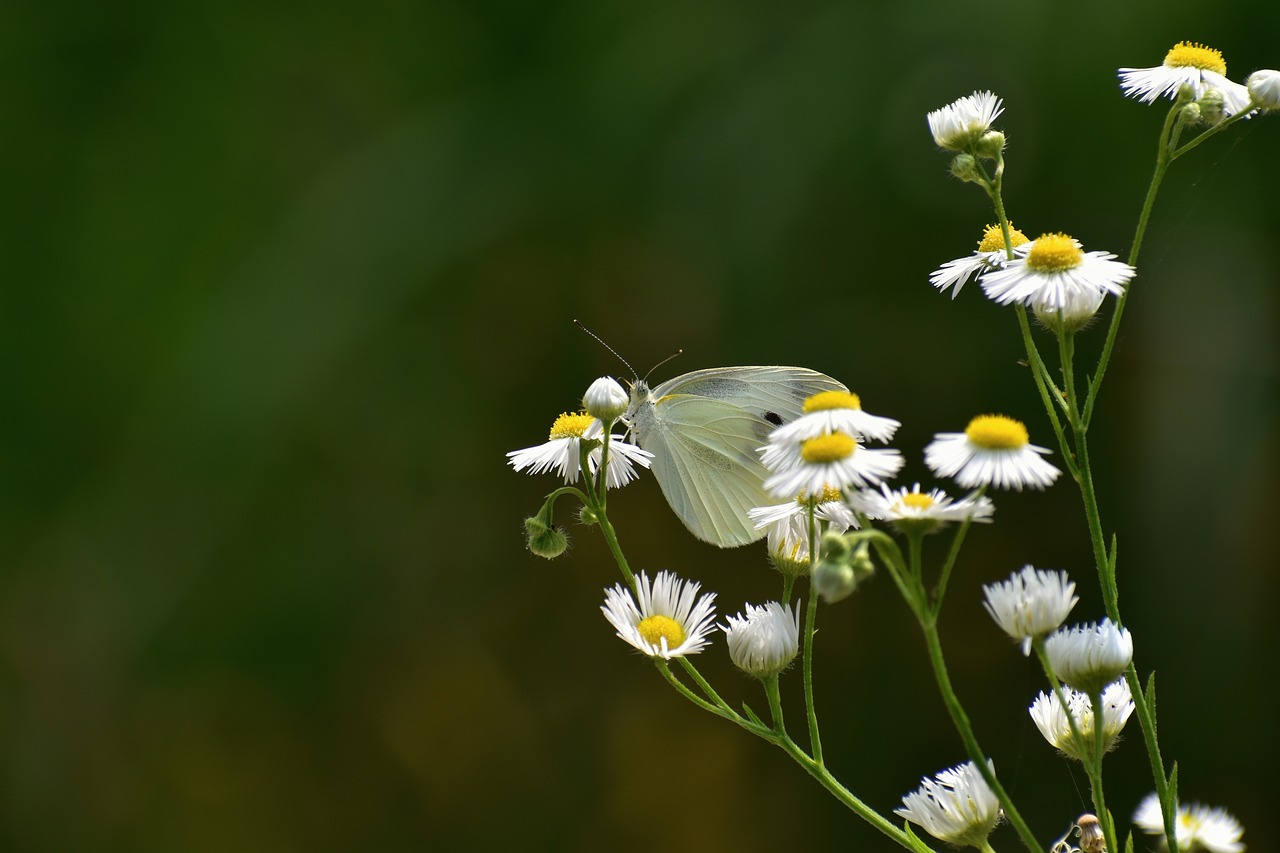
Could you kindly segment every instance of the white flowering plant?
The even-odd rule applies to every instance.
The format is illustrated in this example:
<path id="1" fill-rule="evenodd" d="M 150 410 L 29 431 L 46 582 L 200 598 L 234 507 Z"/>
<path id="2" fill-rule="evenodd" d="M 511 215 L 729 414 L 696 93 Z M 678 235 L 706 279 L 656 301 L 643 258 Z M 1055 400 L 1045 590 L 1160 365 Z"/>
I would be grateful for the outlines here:
<path id="1" fill-rule="evenodd" d="M 1242 851 L 1243 827 L 1224 809 L 1180 802 L 1178 767 L 1168 760 L 1157 736 L 1154 677 L 1143 681 L 1134 659 L 1135 639 L 1120 614 L 1118 537 L 1102 525 L 1089 432 L 1137 272 L 1143 238 L 1166 171 L 1209 139 L 1279 107 L 1277 71 L 1256 71 L 1244 85 L 1229 79 L 1221 52 L 1183 41 L 1157 67 L 1119 69 L 1120 90 L 1141 102 L 1172 101 L 1159 134 L 1155 167 L 1127 258 L 1086 248 L 1066 233 L 1051 230 L 1032 240 L 1010 223 L 1003 191 L 1005 137 L 995 126 L 1006 106 L 993 92 L 976 92 L 928 114 L 927 123 L 954 176 L 985 191 L 994 217 L 973 254 L 941 264 L 929 282 L 954 300 L 968 281 L 1014 316 L 1033 384 L 1053 433 L 1054 450 L 1033 443 L 1025 424 L 1001 414 L 979 414 L 960 432 L 942 432 L 922 451 L 927 468 L 966 493 L 952 497 L 938 487 L 889 485 L 905 463 L 897 449 L 869 446 L 891 442 L 900 422 L 863 411 L 861 399 L 834 379 L 799 368 L 730 368 L 695 372 L 653 390 L 638 379 L 629 393 L 607 376 L 590 384 L 580 413 L 561 414 L 546 444 L 507 454 L 514 469 L 558 474 L 565 482 L 524 525 L 534 554 L 554 559 L 568 546 L 554 509 L 566 497 L 579 504 L 579 519 L 600 529 L 623 579 L 607 591 L 602 611 L 620 638 L 649 658 L 667 684 L 696 706 L 780 748 L 833 796 L 891 841 L 910 851 L 934 850 L 924 837 L 991 852 L 993 832 L 1002 822 L 1027 850 L 1072 853 L 1133 850 L 1135 831 L 1155 836 L 1167 851 Z M 1064 624 L 1080 598 L 1067 572 L 1026 567 L 983 589 L 985 609 L 1025 656 L 1034 653 L 1047 684 L 1027 709 L 1033 723 L 1064 759 L 1079 762 L 1088 779 L 1091 812 L 1064 820 L 1053 832 L 1031 828 L 999 776 L 951 682 L 938 629 L 952 574 L 973 524 L 993 522 L 993 491 L 1041 490 L 1056 486 L 1063 471 L 1079 490 L 1104 614 L 1091 623 Z M 833 775 L 824 756 L 813 678 L 817 611 L 848 597 L 877 568 L 889 576 L 923 633 L 929 666 L 968 760 L 928 777 L 886 815 Z M 697 537 L 725 547 L 763 538 L 781 581 L 780 596 L 717 621 L 714 594 L 671 572 L 633 574 L 608 511 L 607 494 L 641 475 L 650 468 L 674 510 Z M 1116 815 L 1103 782 L 1103 762 L 1131 717 L 1136 717 L 1155 792 Z M 690 659 L 715 647 L 719 632 L 734 665 L 761 683 L 767 712 L 728 705 Z M 783 716 L 782 679 L 798 679 L 805 709 L 803 734 L 796 734 Z M 1110 308 L 1095 364 L 1085 374 L 1075 343 Z M 925 538 L 943 534 L 950 539 L 936 565 L 926 562 Z"/>

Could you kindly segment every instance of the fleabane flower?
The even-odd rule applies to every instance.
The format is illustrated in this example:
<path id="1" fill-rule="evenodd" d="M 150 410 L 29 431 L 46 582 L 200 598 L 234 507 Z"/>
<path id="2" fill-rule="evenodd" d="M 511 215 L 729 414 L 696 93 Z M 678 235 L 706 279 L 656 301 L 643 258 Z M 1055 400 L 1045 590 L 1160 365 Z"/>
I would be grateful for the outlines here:
<path id="1" fill-rule="evenodd" d="M 777 601 L 771 601 L 762 606 L 746 605 L 745 615 L 728 616 L 726 625 L 718 626 L 725 634 L 731 660 L 739 669 L 757 678 L 764 679 L 778 675 L 795 659 L 799 646 L 799 611 L 789 605 L 785 607 Z"/>
<path id="2" fill-rule="evenodd" d="M 780 504 L 752 508 L 747 512 L 748 518 L 755 522 L 755 529 L 767 529 L 767 548 L 771 561 L 778 570 L 787 575 L 803 575 L 809 573 L 810 565 L 808 514 L 810 501 L 808 493 L 801 493 L 793 500 Z M 818 536 L 827 530 L 842 533 L 859 526 L 856 517 L 844 501 L 841 489 L 828 488 L 815 494 L 814 513 Z"/>
<path id="3" fill-rule="evenodd" d="M 588 455 L 588 466 L 593 477 L 598 470 L 602 454 L 602 439 L 604 432 L 599 420 L 586 413 L 562 413 L 551 426 L 548 440 L 545 444 L 506 453 L 510 465 L 518 472 L 526 470 L 535 475 L 552 470 L 563 477 L 565 483 L 576 483 L 580 475 L 580 448 L 585 441 L 593 446 Z M 635 464 L 648 469 L 653 454 L 623 440 L 623 436 L 612 433 L 610 437 L 606 483 L 608 488 L 618 488 L 636 479 Z"/>
<path id="4" fill-rule="evenodd" d="M 940 433 L 925 449 L 925 463 L 937 476 L 952 478 L 962 487 L 969 488 L 990 485 L 997 488 L 1021 490 L 1025 486 L 1042 489 L 1053 483 L 1061 471 L 1039 457 L 1049 453 L 1048 449 L 1030 444 L 1026 427 L 1020 422 L 1002 415 L 981 415 L 971 420 L 964 433 Z"/>
<path id="5" fill-rule="evenodd" d="M 933 779 L 923 778 L 921 787 L 903 797 L 903 807 L 894 810 L 895 814 L 917 824 L 938 839 L 951 844 L 981 848 L 985 846 L 988 837 L 998 822 L 1001 814 L 998 798 L 973 761 L 939 772 Z M 993 764 L 988 760 L 988 767 L 994 772 Z"/>
<path id="6" fill-rule="evenodd" d="M 1246 80 L 1246 86 L 1254 106 L 1264 110 L 1275 110 L 1280 109 L 1280 71 L 1269 69 L 1263 69 L 1252 73 Z"/>
<path id="7" fill-rule="evenodd" d="M 1014 640 L 1020 643 L 1024 656 L 1029 655 L 1033 642 L 1044 638 L 1059 627 L 1078 601 L 1074 582 L 1070 581 L 1066 573 L 1037 569 L 1029 564 L 1006 580 L 983 586 L 985 607 L 999 627 Z"/>
<path id="8" fill-rule="evenodd" d="M 1237 819 L 1221 807 L 1210 807 L 1197 803 L 1178 806 L 1175 821 L 1175 832 L 1178 849 L 1190 853 L 1203 850 L 1212 853 L 1241 853 L 1246 847 L 1240 840 L 1245 830 Z M 1153 792 L 1146 797 L 1138 807 L 1133 820 L 1144 832 L 1165 838 L 1163 815 L 1158 796 Z"/>
<path id="9" fill-rule="evenodd" d="M 962 152 L 975 145 L 988 130 L 1002 111 L 1001 99 L 988 90 L 963 97 L 944 107 L 927 113 L 927 122 L 936 144 L 943 149 Z"/>
<path id="10" fill-rule="evenodd" d="M 1195 100 L 1200 100 L 1210 90 L 1221 92 L 1223 116 L 1230 116 L 1250 106 L 1250 96 L 1247 88 L 1226 78 L 1227 67 L 1221 52 L 1197 43 L 1183 41 L 1169 50 L 1162 65 L 1150 68 L 1120 68 L 1118 73 L 1123 94 L 1149 104 L 1161 97 L 1176 99 L 1184 86 L 1189 87 Z"/>
<path id="11" fill-rule="evenodd" d="M 647 655 L 668 660 L 700 652 L 708 643 L 708 636 L 714 629 L 714 592 L 698 596 L 700 586 L 697 582 L 681 581 L 672 572 L 660 571 L 651 585 L 644 571 L 637 576 L 638 603 L 630 591 L 620 584 L 606 591 L 606 600 L 601 609 L 607 619 L 615 628 L 619 637 Z"/>
<path id="12" fill-rule="evenodd" d="M 1065 707 L 1054 692 L 1040 692 L 1028 711 L 1038 729 L 1050 744 L 1068 756 L 1080 760 L 1093 755 L 1096 743 L 1095 726 L 1096 716 L 1088 695 L 1068 688 L 1063 688 Z M 1122 679 L 1111 684 L 1101 694 L 1103 753 L 1110 751 L 1135 707 L 1127 682 Z M 1083 740 L 1083 750 L 1073 735 L 1067 713 L 1069 709 Z"/>
<path id="13" fill-rule="evenodd" d="M 771 441 L 784 442 L 803 440 L 831 433 L 841 432 L 849 434 L 860 440 L 870 439 L 882 442 L 888 442 L 900 426 L 900 422 L 890 418 L 873 415 L 863 410 L 860 397 L 852 392 L 831 390 L 812 395 L 803 402 L 801 417 L 774 430 L 770 437 Z"/>
<path id="14" fill-rule="evenodd" d="M 586 412 L 606 424 L 610 424 L 623 414 L 627 409 L 630 399 L 625 389 L 613 377 L 602 377 L 595 380 L 588 389 L 583 398 L 583 407 Z"/>
<path id="15" fill-rule="evenodd" d="M 1091 694 L 1100 691 L 1123 674 L 1131 661 L 1133 653 L 1133 638 L 1128 629 L 1118 627 L 1105 617 L 1101 622 L 1062 628 L 1048 637 L 1045 642 L 1045 652 L 1055 673 L 1059 679 L 1074 689 Z"/>
<path id="16" fill-rule="evenodd" d="M 953 288 L 951 298 L 955 298 L 966 283 L 977 275 L 992 270 L 1004 269 L 1008 259 L 1002 228 L 998 224 L 987 226 L 977 248 L 971 255 L 947 262 L 930 274 L 930 283 L 941 292 L 946 292 L 948 288 Z M 1030 248 L 1030 240 L 1024 233 L 1010 226 L 1010 240 L 1015 256 L 1025 255 Z"/>
<path id="17" fill-rule="evenodd" d="M 898 451 L 889 449 L 866 449 L 849 433 L 837 432 L 800 440 L 772 439 L 761 451 L 762 463 L 774 473 L 764 481 L 764 490 L 777 497 L 789 497 L 800 493 L 819 494 L 828 489 L 842 490 L 849 487 L 861 487 L 877 483 L 896 474 L 904 462 Z"/>
<path id="18" fill-rule="evenodd" d="M 887 521 L 904 532 L 919 531 L 928 534 L 941 529 L 946 524 L 968 521 L 990 523 L 994 508 L 992 501 L 984 496 L 971 496 L 957 500 L 950 498 L 941 489 L 935 488 L 926 493 L 921 490 L 919 482 L 908 488 L 890 489 L 888 485 L 881 483 L 878 490 L 865 489 L 851 495 L 848 500 L 851 507 L 868 518 Z"/>
<path id="19" fill-rule="evenodd" d="M 980 276 L 980 283 L 987 296 L 999 304 L 1023 303 L 1037 312 L 1074 314 L 1091 305 L 1090 317 L 1097 308 L 1102 294 L 1120 295 L 1135 273 L 1134 267 L 1116 260 L 1114 254 L 1098 251 L 1085 253 L 1080 243 L 1064 233 L 1044 234 L 1031 243 L 1024 254 L 1007 263 L 1002 269 L 987 271 Z"/>

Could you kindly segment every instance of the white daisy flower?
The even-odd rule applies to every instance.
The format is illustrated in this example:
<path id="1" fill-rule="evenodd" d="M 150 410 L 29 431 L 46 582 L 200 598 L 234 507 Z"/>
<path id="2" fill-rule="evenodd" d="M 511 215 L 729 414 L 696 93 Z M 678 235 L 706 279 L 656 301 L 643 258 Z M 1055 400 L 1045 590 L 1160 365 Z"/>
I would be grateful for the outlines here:
<path id="1" fill-rule="evenodd" d="M 613 377 L 601 377 L 593 382 L 583 397 L 583 407 L 586 412 L 604 423 L 612 423 L 626 411 L 630 400 L 628 392 Z"/>
<path id="2" fill-rule="evenodd" d="M 1075 585 L 1064 572 L 1040 570 L 1028 565 L 1006 580 L 983 586 L 985 600 L 984 606 L 1001 629 L 1021 646 L 1024 656 L 1029 655 L 1033 642 L 1046 636 L 1059 627 L 1078 601 L 1074 593 Z"/>
<path id="3" fill-rule="evenodd" d="M 802 493 L 793 500 L 781 504 L 752 508 L 746 515 L 755 522 L 755 529 L 767 529 L 767 550 L 774 565 L 785 574 L 806 575 L 810 567 L 808 517 L 809 500 L 806 493 Z M 858 528 L 859 524 L 851 509 L 845 504 L 842 491 L 836 489 L 827 489 L 820 493 L 814 508 L 815 521 L 819 522 L 819 538 L 825 529 L 839 533 Z"/>
<path id="4" fill-rule="evenodd" d="M 869 414 L 863 410 L 859 396 L 846 391 L 825 391 L 811 396 L 804 401 L 801 416 L 794 421 L 779 427 L 771 433 L 770 440 L 779 443 L 804 440 L 826 434 L 840 432 L 847 433 L 860 440 L 870 439 L 882 442 L 889 441 L 901 424 L 893 419 Z"/>
<path id="5" fill-rule="evenodd" d="M 994 508 L 992 501 L 984 496 L 971 496 L 955 501 L 940 489 L 934 488 L 927 493 L 921 492 L 919 482 L 908 488 L 891 489 L 882 482 L 878 490 L 866 489 L 849 496 L 849 506 L 869 518 L 888 521 L 904 531 L 915 530 L 931 533 L 941 529 L 946 523 L 957 523 L 967 521 L 990 523 Z"/>
<path id="6" fill-rule="evenodd" d="M 1241 853 L 1246 847 L 1240 840 L 1245 828 L 1225 809 L 1218 807 L 1213 808 L 1197 803 L 1184 806 L 1179 804 L 1175 821 L 1175 832 L 1178 849 L 1187 853 L 1202 850 L 1212 853 Z M 1149 834 L 1165 837 L 1163 814 L 1157 794 L 1153 792 L 1142 801 L 1133 818 L 1135 824 Z"/>
<path id="7" fill-rule="evenodd" d="M 944 263 L 939 269 L 930 274 L 930 283 L 944 294 L 948 288 L 953 288 L 952 299 L 956 297 L 964 285 L 972 278 L 990 270 L 1003 269 L 1008 260 L 1002 228 L 998 224 L 987 226 L 976 250 L 971 255 Z M 1011 226 L 1010 241 L 1016 256 L 1023 256 L 1029 251 L 1031 242 L 1024 233 Z"/>
<path id="8" fill-rule="evenodd" d="M 771 441 L 761 452 L 763 462 L 774 474 L 764 481 L 764 490 L 777 497 L 787 497 L 802 493 L 819 495 L 829 488 L 840 490 L 850 487 L 861 487 L 877 483 L 896 474 L 904 462 L 897 450 L 866 449 L 849 433 L 837 432 L 801 440 Z"/>
<path id="9" fill-rule="evenodd" d="M 925 449 L 925 463 L 937 476 L 952 478 L 963 488 L 991 485 L 997 488 L 1021 490 L 1025 486 L 1042 489 L 1053 483 L 1061 471 L 1039 457 L 1050 452 L 1047 448 L 1031 445 L 1026 427 L 1020 422 L 1002 415 L 975 416 L 963 433 L 939 433 Z"/>
<path id="10" fill-rule="evenodd" d="M 708 643 L 707 635 L 714 630 L 714 592 L 698 597 L 699 583 L 679 580 L 673 573 L 660 571 L 651 585 L 644 571 L 637 575 L 638 605 L 630 590 L 619 584 L 606 592 L 606 602 L 600 609 L 617 631 L 617 636 L 647 655 L 668 660 L 700 652 Z"/>
<path id="11" fill-rule="evenodd" d="M 944 107 L 928 113 L 927 119 L 930 130 L 937 145 L 945 150 L 964 151 L 975 143 L 989 130 L 991 125 L 1002 111 L 1001 99 L 988 90 L 963 97 Z"/>
<path id="12" fill-rule="evenodd" d="M 1132 634 L 1128 629 L 1118 627 L 1106 617 L 1100 622 L 1061 628 L 1047 638 L 1044 650 L 1057 677 L 1074 689 L 1088 693 L 1098 692 L 1123 674 L 1132 660 L 1133 650 Z"/>
<path id="13" fill-rule="evenodd" d="M 1022 303 L 1039 312 L 1075 311 L 1090 303 L 1101 293 L 1122 294 L 1125 285 L 1135 274 L 1134 267 L 1116 260 L 1113 254 L 1099 251 L 1084 253 L 1080 243 L 1067 234 L 1044 234 L 1031 243 L 1025 254 L 1007 263 L 1003 269 L 993 270 L 981 274 L 980 283 L 987 296 L 1000 304 Z"/>
<path id="14" fill-rule="evenodd" d="M 1151 103 L 1161 96 L 1176 99 L 1184 86 L 1190 87 L 1197 101 L 1211 90 L 1218 90 L 1223 96 L 1223 115 L 1230 116 L 1250 106 L 1250 95 L 1247 88 L 1226 78 L 1226 64 L 1220 51 L 1192 42 L 1179 42 L 1167 54 L 1162 65 L 1150 68 L 1121 68 L 1118 72 L 1121 88 L 1126 96 L 1135 98 L 1145 103 Z"/>
<path id="15" fill-rule="evenodd" d="M 1095 713 L 1088 695 L 1068 688 L 1062 688 L 1066 703 L 1066 709 L 1053 692 L 1040 692 L 1030 708 L 1029 713 L 1038 729 L 1050 744 L 1068 756 L 1080 760 L 1092 755 L 1095 747 Z M 1108 686 L 1101 694 L 1103 742 L 1103 753 L 1112 750 L 1121 731 L 1135 708 L 1127 682 L 1121 679 Z M 1072 734 L 1067 708 L 1074 719 L 1084 741 L 1083 752 Z"/>
<path id="16" fill-rule="evenodd" d="M 1001 815 L 1000 805 L 997 797 L 973 761 L 939 772 L 933 779 L 923 778 L 921 787 L 903 797 L 903 807 L 894 810 L 895 814 L 918 825 L 938 839 L 951 844 L 983 848 Z M 994 772 L 993 764 L 988 760 L 988 767 Z"/>
<path id="17" fill-rule="evenodd" d="M 586 413 L 562 413 L 551 426 L 548 440 L 545 444 L 506 453 L 509 463 L 517 472 L 526 470 L 535 475 L 552 470 L 563 477 L 565 483 L 576 483 L 580 475 L 580 444 L 585 441 L 596 445 L 588 454 L 588 466 L 593 477 L 598 470 L 602 453 L 601 440 L 603 429 L 599 421 Z M 607 488 L 618 488 L 634 480 L 637 476 L 634 465 L 648 468 L 652 459 L 651 453 L 624 441 L 622 435 L 610 434 L 607 480 Z"/>
<path id="18" fill-rule="evenodd" d="M 752 676 L 763 679 L 775 676 L 785 669 L 797 655 L 799 644 L 799 611 L 789 605 L 785 607 L 777 601 L 771 601 L 762 606 L 746 605 L 746 615 L 727 616 L 727 625 L 718 626 L 725 633 L 731 659 L 735 666 Z"/>
<path id="19" fill-rule="evenodd" d="M 1275 110 L 1280 109 L 1280 71 L 1269 69 L 1263 69 L 1252 73 L 1246 80 L 1246 86 L 1254 106 L 1267 110 Z"/>

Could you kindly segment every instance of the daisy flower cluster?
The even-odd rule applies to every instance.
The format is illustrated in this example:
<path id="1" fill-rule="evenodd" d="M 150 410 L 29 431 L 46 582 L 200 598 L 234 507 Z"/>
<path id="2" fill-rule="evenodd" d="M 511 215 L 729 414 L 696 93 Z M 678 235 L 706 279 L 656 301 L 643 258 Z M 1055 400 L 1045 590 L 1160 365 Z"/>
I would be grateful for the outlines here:
<path id="1" fill-rule="evenodd" d="M 822 496 L 829 492 L 874 485 L 894 476 L 904 463 L 901 455 L 893 449 L 867 449 L 864 443 L 867 439 L 883 442 L 889 441 L 900 425 L 897 421 L 863 412 L 860 397 L 846 391 L 824 391 L 805 399 L 801 416 L 791 423 L 780 426 L 770 434 L 768 444 L 760 449 L 761 461 L 772 474 L 764 482 L 764 489 L 775 497 L 793 499 L 799 496 Z"/>
<path id="2" fill-rule="evenodd" d="M 1145 103 L 1151 103 L 1162 97 L 1174 100 L 1186 94 L 1190 101 L 1211 106 L 1211 113 L 1206 118 L 1219 120 L 1251 108 L 1254 99 L 1249 87 L 1232 81 L 1226 76 L 1227 66 L 1221 51 L 1198 43 L 1182 41 L 1169 50 L 1160 66 L 1145 68 L 1121 68 L 1118 72 L 1121 88 L 1124 94 Z"/>
<path id="3" fill-rule="evenodd" d="M 524 471 L 534 475 L 550 472 L 560 475 L 566 484 L 576 483 L 581 475 L 581 449 L 588 448 L 587 460 L 589 472 L 594 477 L 601 464 L 607 422 L 610 426 L 626 409 L 628 395 L 614 379 L 605 377 L 595 381 L 584 396 L 584 410 L 577 413 L 563 413 L 552 423 L 547 442 L 540 445 L 508 452 L 508 462 L 517 472 Z M 648 469 L 653 455 L 634 444 L 624 441 L 625 435 L 610 433 L 606 482 L 607 488 L 619 488 L 637 478 L 636 465 Z"/>
<path id="4" fill-rule="evenodd" d="M 1031 241 L 1020 231 L 1011 228 L 1012 258 L 1006 249 L 1002 230 L 997 226 L 988 226 L 974 254 L 946 262 L 930 275 L 930 282 L 942 292 L 951 289 L 953 300 L 967 281 L 976 279 L 987 297 L 1001 305 L 1019 304 L 1030 308 L 1044 324 L 1055 328 L 1059 323 L 1072 332 L 1079 329 L 1095 316 L 1107 295 L 1120 295 L 1135 273 L 1134 268 L 1115 259 L 1115 255 L 1101 251 L 1085 252 L 1079 241 L 1063 233 L 1047 233 Z"/>

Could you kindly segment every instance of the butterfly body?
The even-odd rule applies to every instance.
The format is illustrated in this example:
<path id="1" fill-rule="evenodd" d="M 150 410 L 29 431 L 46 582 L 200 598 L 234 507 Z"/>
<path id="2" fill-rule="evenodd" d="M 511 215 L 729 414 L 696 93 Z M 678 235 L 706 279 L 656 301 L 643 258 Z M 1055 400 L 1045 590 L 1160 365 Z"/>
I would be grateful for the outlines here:
<path id="1" fill-rule="evenodd" d="M 722 547 L 736 547 L 758 540 L 764 536 L 747 517 L 747 509 L 775 502 L 762 486 L 769 472 L 760 462 L 758 451 L 776 426 L 799 417 L 805 398 L 822 391 L 848 389 L 829 376 L 804 368 L 780 366 L 745 366 L 697 370 L 651 387 L 641 379 L 632 385 L 630 405 L 624 417 L 637 444 L 654 454 L 652 470 L 670 507 L 697 538 Z"/>

